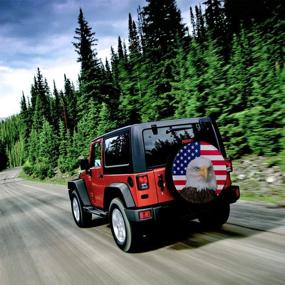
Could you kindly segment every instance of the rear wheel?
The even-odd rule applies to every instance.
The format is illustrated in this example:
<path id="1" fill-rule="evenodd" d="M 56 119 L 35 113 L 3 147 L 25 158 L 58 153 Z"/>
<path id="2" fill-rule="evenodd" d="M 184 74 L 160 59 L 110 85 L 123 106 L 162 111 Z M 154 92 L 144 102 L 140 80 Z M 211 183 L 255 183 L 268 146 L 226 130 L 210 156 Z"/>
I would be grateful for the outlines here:
<path id="1" fill-rule="evenodd" d="M 199 216 L 199 221 L 204 225 L 210 227 L 216 227 L 216 228 L 220 227 L 227 222 L 230 212 L 230 205 L 228 204 L 216 204 L 216 205 L 212 207 L 210 211 L 204 213 Z"/>
<path id="2" fill-rule="evenodd" d="M 83 209 L 82 204 L 76 192 L 74 190 L 71 195 L 71 205 L 73 217 L 76 224 L 80 227 L 86 227 L 90 225 L 92 220 L 92 214 L 90 213 L 84 212 Z"/>
<path id="3" fill-rule="evenodd" d="M 116 199 L 113 199 L 110 205 L 109 211 L 110 215 L 110 223 L 113 236 L 114 239 L 119 248 L 126 252 L 130 251 L 134 248 L 135 239 L 132 226 L 127 217 L 125 213 L 125 208 L 123 204 L 119 198 L 114 198 Z"/>

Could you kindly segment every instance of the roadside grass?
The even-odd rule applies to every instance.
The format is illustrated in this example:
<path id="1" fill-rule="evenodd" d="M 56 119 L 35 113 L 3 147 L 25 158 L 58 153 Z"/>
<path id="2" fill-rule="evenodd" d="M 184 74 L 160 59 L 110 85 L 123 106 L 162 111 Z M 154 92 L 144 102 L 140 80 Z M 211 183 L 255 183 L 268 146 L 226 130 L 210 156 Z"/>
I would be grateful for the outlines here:
<path id="1" fill-rule="evenodd" d="M 253 201 L 277 205 L 275 206 L 285 207 L 285 182 L 283 177 L 283 182 L 278 182 L 277 184 L 267 183 L 266 181 L 267 175 L 267 171 L 270 169 L 279 168 L 280 174 L 284 176 L 284 171 L 282 168 L 282 161 L 280 156 L 275 156 L 267 158 L 264 157 L 264 159 L 261 163 L 261 165 L 255 166 L 259 163 L 257 157 L 253 155 L 250 155 L 234 161 L 234 171 L 231 176 L 233 184 L 239 185 L 241 193 L 241 200 Z M 253 177 L 248 177 L 244 179 L 239 179 L 237 174 L 245 173 L 249 169 L 243 169 L 244 166 L 242 165 L 245 160 L 250 162 L 250 168 L 257 167 L 256 169 L 259 173 Z M 273 173 L 269 174 L 272 175 Z"/>
<path id="2" fill-rule="evenodd" d="M 236 183 L 240 186 L 241 194 L 241 200 L 253 201 L 266 203 L 273 204 L 279 206 L 285 207 L 285 185 L 278 186 L 268 189 L 268 191 L 259 191 L 253 186 L 258 185 L 258 182 L 249 180 L 249 181 L 242 182 Z"/>
<path id="3" fill-rule="evenodd" d="M 55 176 L 51 178 L 46 177 L 45 179 L 41 179 L 36 177 L 25 174 L 23 170 L 22 169 L 19 175 L 20 178 L 30 181 L 38 182 L 50 184 L 67 185 L 67 182 L 78 177 L 78 174 L 71 175 L 63 174 L 58 174 Z"/>

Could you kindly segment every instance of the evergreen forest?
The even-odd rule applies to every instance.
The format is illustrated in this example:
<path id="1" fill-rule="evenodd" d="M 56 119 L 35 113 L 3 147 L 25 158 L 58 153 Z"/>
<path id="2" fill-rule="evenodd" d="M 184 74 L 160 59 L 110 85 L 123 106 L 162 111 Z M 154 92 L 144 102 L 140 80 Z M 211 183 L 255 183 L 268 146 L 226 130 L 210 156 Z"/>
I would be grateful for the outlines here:
<path id="1" fill-rule="evenodd" d="M 71 174 L 78 168 L 79 157 L 88 155 L 89 144 L 92 139 L 112 129 L 129 124 L 164 119 L 209 116 L 215 119 L 221 132 L 228 156 L 238 158 L 248 154 L 283 157 L 285 161 L 285 34 L 285 2 L 281 0 L 206 0 L 196 7 L 189 7 L 190 23 L 183 23 L 180 11 L 175 0 L 146 0 L 145 7 L 138 7 L 136 15 L 126 15 L 126 28 L 128 24 L 128 39 L 123 40 L 119 36 L 117 46 L 110 47 L 111 57 L 107 60 L 98 58 L 96 50 L 97 45 L 96 28 L 90 26 L 81 8 L 77 20 L 77 26 L 71 46 L 76 54 L 81 67 L 78 82 L 74 83 L 64 74 L 64 90 L 58 90 L 55 82 L 50 86 L 40 69 L 36 69 L 30 94 L 23 94 L 20 104 L 21 112 L 0 122 L 0 169 L 24 165 L 25 174 L 42 179 L 54 176 L 57 172 Z"/>

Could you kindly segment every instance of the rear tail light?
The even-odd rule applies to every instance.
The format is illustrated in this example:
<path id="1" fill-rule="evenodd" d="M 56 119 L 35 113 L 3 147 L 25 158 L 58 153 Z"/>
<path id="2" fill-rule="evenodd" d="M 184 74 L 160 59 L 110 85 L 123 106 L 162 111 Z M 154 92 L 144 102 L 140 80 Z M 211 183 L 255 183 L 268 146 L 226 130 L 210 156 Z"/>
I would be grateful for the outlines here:
<path id="1" fill-rule="evenodd" d="M 227 172 L 232 172 L 233 171 L 232 162 L 231 160 L 227 158 L 228 159 L 225 159 L 226 168 Z"/>
<path id="2" fill-rule="evenodd" d="M 152 218 L 152 211 L 150 210 L 142 210 L 144 211 L 140 211 L 139 214 L 139 219 L 142 220 L 148 219 Z"/>
<path id="3" fill-rule="evenodd" d="M 148 176 L 146 175 L 140 175 L 136 177 L 137 179 L 137 185 L 139 190 L 144 190 L 149 188 Z"/>

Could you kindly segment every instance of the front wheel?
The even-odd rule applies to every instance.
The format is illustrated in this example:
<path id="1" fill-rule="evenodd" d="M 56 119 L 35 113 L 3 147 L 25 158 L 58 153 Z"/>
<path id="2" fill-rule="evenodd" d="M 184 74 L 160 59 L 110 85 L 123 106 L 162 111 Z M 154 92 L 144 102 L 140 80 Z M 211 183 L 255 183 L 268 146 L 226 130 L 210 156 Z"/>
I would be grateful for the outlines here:
<path id="1" fill-rule="evenodd" d="M 115 241 L 119 248 L 126 252 L 130 251 L 134 248 L 135 239 L 132 226 L 127 217 L 125 213 L 125 208 L 123 204 L 120 199 L 116 198 L 114 199 L 113 199 L 110 205 L 109 211 L 110 215 L 110 223 L 113 237 Z"/>
<path id="2" fill-rule="evenodd" d="M 74 220 L 79 227 L 87 227 L 91 224 L 92 218 L 92 214 L 90 213 L 84 212 L 82 206 L 81 202 L 76 192 L 74 190 L 71 195 L 71 204 L 72 212 Z"/>
<path id="3" fill-rule="evenodd" d="M 199 216 L 199 221 L 204 225 L 209 227 L 213 227 L 218 228 L 222 226 L 222 225 L 226 223 L 229 217 L 230 211 L 230 205 L 228 204 L 216 204 L 211 210 L 204 213 Z"/>

